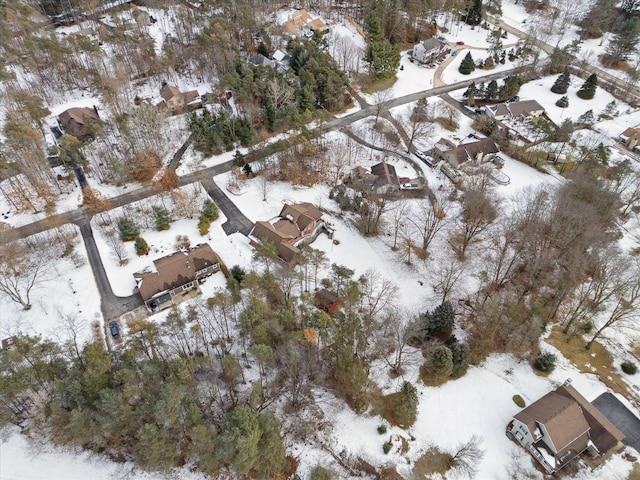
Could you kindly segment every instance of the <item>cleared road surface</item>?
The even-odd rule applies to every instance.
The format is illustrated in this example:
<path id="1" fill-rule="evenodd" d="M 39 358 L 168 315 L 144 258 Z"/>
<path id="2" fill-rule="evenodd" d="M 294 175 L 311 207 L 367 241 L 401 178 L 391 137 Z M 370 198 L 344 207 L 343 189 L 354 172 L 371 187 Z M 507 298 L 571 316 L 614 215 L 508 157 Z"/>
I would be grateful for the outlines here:
<path id="1" fill-rule="evenodd" d="M 633 447 L 640 453 L 640 420 L 619 400 L 612 393 L 604 393 L 595 399 L 592 403 L 601 413 L 623 433 L 627 437 L 622 441 L 625 445 Z"/>

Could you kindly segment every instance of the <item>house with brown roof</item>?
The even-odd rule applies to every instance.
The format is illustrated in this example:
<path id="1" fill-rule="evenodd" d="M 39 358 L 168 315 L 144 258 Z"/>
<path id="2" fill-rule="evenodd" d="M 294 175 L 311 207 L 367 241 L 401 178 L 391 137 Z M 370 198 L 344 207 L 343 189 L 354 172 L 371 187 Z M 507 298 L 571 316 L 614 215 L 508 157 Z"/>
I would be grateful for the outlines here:
<path id="1" fill-rule="evenodd" d="M 511 102 L 494 105 L 489 105 L 485 107 L 485 114 L 488 116 L 497 120 L 504 120 L 508 119 L 524 121 L 522 120 L 528 120 L 536 116 L 542 115 L 545 111 L 543 107 L 535 100 L 525 100 L 523 101 Z"/>
<path id="2" fill-rule="evenodd" d="M 627 128 L 623 133 L 618 136 L 619 140 L 624 144 L 627 149 L 640 152 L 640 127 L 636 128 Z"/>
<path id="3" fill-rule="evenodd" d="M 371 174 L 375 175 L 377 178 L 373 185 L 373 190 L 377 193 L 381 195 L 389 194 L 397 192 L 400 190 L 400 185 L 396 171 L 394 166 L 389 164 L 384 159 L 383 161 L 371 167 Z"/>
<path id="4" fill-rule="evenodd" d="M 549 393 L 515 415 L 507 430 L 508 437 L 516 439 L 550 474 L 557 471 L 584 452 L 588 453 L 595 462 L 600 462 L 623 447 L 622 440 L 625 436 L 572 386 L 566 384 Z"/>
<path id="5" fill-rule="evenodd" d="M 93 136 L 93 132 L 91 127 L 91 123 L 99 122 L 100 118 L 96 106 L 92 108 L 84 107 L 77 107 L 71 108 L 63 112 L 59 115 L 57 120 L 62 131 L 67 134 L 71 135 L 83 141 L 91 139 Z"/>
<path id="6" fill-rule="evenodd" d="M 202 105 L 198 91 L 194 90 L 182 93 L 176 86 L 166 84 L 160 89 L 160 94 L 167 108 L 172 112 L 182 112 L 186 107 L 196 108 Z"/>
<path id="7" fill-rule="evenodd" d="M 209 244 L 204 243 L 186 250 L 182 250 L 167 256 L 154 260 L 153 265 L 133 274 L 137 289 L 148 309 L 154 312 L 167 308 L 177 303 L 178 295 L 186 293 L 191 290 L 197 289 L 204 279 L 220 270 L 220 262 L 217 256 Z"/>
<path id="8" fill-rule="evenodd" d="M 314 20 L 306 9 L 298 9 L 290 15 L 288 20 L 285 25 L 285 29 L 289 34 L 294 35 L 298 34 L 302 32 L 304 36 L 310 36 L 305 34 L 306 32 L 319 31 L 320 33 L 324 33 L 328 31 L 328 27 L 326 25 L 319 17 Z"/>
<path id="9" fill-rule="evenodd" d="M 456 168 L 463 164 L 470 162 L 478 165 L 491 158 L 490 155 L 494 155 L 500 151 L 494 141 L 490 138 L 486 138 L 475 134 L 471 134 L 456 146 L 454 143 L 446 139 L 442 139 L 435 144 L 433 150 L 433 155 L 448 162 L 452 167 Z"/>
<path id="10" fill-rule="evenodd" d="M 312 204 L 308 202 L 293 204 L 288 204 L 283 207 L 278 217 L 269 221 L 257 221 L 249 235 L 250 243 L 254 246 L 265 240 L 272 242 L 275 246 L 279 259 L 288 266 L 293 266 L 296 262 L 296 256 L 299 252 L 299 244 L 312 242 L 316 237 L 326 226 L 322 218 L 322 212 Z"/>
<path id="11" fill-rule="evenodd" d="M 316 307 L 325 312 L 330 314 L 340 309 L 342 305 L 342 302 L 339 296 L 334 292 L 330 291 L 326 289 L 321 289 L 316 291 L 314 295 L 314 303 Z"/>

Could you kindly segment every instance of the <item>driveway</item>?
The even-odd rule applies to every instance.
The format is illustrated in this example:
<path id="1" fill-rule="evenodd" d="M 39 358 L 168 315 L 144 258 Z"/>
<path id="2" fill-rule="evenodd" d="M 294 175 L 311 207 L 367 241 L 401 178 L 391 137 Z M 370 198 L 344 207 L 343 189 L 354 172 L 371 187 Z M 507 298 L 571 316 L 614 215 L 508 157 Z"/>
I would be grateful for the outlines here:
<path id="1" fill-rule="evenodd" d="M 640 420 L 621 402 L 612 393 L 604 393 L 591 402 L 601 413 L 619 429 L 626 437 L 623 441 L 625 445 L 633 447 L 640 453 Z"/>

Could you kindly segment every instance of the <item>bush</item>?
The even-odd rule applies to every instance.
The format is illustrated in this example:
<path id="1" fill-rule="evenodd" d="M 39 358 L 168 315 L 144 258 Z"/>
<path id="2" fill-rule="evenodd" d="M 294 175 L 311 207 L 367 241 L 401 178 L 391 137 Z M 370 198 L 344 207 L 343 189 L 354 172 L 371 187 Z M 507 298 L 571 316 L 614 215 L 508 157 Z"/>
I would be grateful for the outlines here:
<path id="1" fill-rule="evenodd" d="M 219 209 L 217 205 L 214 201 L 208 199 L 204 201 L 202 213 L 200 218 L 205 218 L 211 222 L 217 220 L 219 216 Z"/>
<path id="2" fill-rule="evenodd" d="M 621 368 L 623 372 L 629 375 L 633 375 L 638 372 L 637 371 L 637 367 L 634 362 L 628 361 L 626 361 L 621 363 Z"/>
<path id="3" fill-rule="evenodd" d="M 555 105 L 561 108 L 567 108 L 569 105 L 569 101 L 567 96 L 562 96 L 555 104 Z"/>
<path id="4" fill-rule="evenodd" d="M 146 241 L 141 237 L 136 237 L 134 246 L 137 254 L 141 256 L 142 255 L 146 255 L 149 251 L 149 247 Z"/>
<path id="5" fill-rule="evenodd" d="M 382 424 L 377 427 L 377 432 L 381 435 L 385 434 L 387 432 L 387 428 L 386 425 Z"/>
<path id="6" fill-rule="evenodd" d="M 232 277 L 239 283 L 237 284 L 241 284 L 246 274 L 246 272 L 243 268 L 238 265 L 234 265 L 229 272 Z"/>
<path id="7" fill-rule="evenodd" d="M 535 364 L 535 368 L 541 371 L 551 373 L 555 369 L 557 358 L 555 354 L 548 352 L 544 353 L 541 353 L 536 360 Z"/>
<path id="8" fill-rule="evenodd" d="M 134 221 L 129 218 L 125 217 L 120 217 L 117 222 L 120 238 L 123 241 L 130 241 L 134 240 L 138 237 L 140 232 L 139 228 Z"/>
<path id="9" fill-rule="evenodd" d="M 392 446 L 390 442 L 385 442 L 383 445 L 383 452 L 386 454 L 388 454 L 391 449 Z"/>
<path id="10" fill-rule="evenodd" d="M 330 470 L 329 470 L 319 465 L 314 468 L 311 474 L 310 480 L 332 480 L 334 477 L 334 473 Z"/>
<path id="11" fill-rule="evenodd" d="M 170 228 L 170 221 L 171 221 L 169 212 L 166 208 L 157 206 L 153 206 L 152 208 L 156 230 L 161 231 L 166 230 Z"/>
<path id="12" fill-rule="evenodd" d="M 206 218 L 202 216 L 199 219 L 198 227 L 200 235 L 206 235 L 209 233 L 210 225 L 210 221 Z"/>
<path id="13" fill-rule="evenodd" d="M 517 406 L 521 408 L 524 408 L 526 404 L 523 398 L 519 395 L 514 395 L 512 398 L 512 399 Z"/>
<path id="14" fill-rule="evenodd" d="M 404 428 L 408 428 L 415 422 L 417 415 L 418 398 L 417 394 L 417 390 L 415 386 L 409 382 L 405 382 L 398 392 L 388 395 L 384 397 L 385 403 L 385 409 L 383 414 L 384 418 L 392 424 Z M 380 434 L 386 432 L 386 426 L 382 425 L 377 429 Z M 381 428 L 384 428 L 384 432 L 380 432 Z"/>

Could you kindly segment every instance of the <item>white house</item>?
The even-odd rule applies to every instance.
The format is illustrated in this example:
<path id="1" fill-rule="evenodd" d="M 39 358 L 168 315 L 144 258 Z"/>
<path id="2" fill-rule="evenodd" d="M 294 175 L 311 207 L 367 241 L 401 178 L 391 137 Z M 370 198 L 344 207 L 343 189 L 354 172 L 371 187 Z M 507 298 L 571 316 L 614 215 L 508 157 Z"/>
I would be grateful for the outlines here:
<path id="1" fill-rule="evenodd" d="M 411 55 L 414 61 L 425 64 L 434 61 L 447 47 L 447 43 L 444 41 L 434 37 L 432 37 L 417 44 L 413 47 Z"/>
<path id="2" fill-rule="evenodd" d="M 485 110 L 485 114 L 490 117 L 500 120 L 510 119 L 517 120 L 528 120 L 536 116 L 542 115 L 545 111 L 543 107 L 535 100 L 526 100 L 524 101 L 512 102 L 486 106 Z"/>

